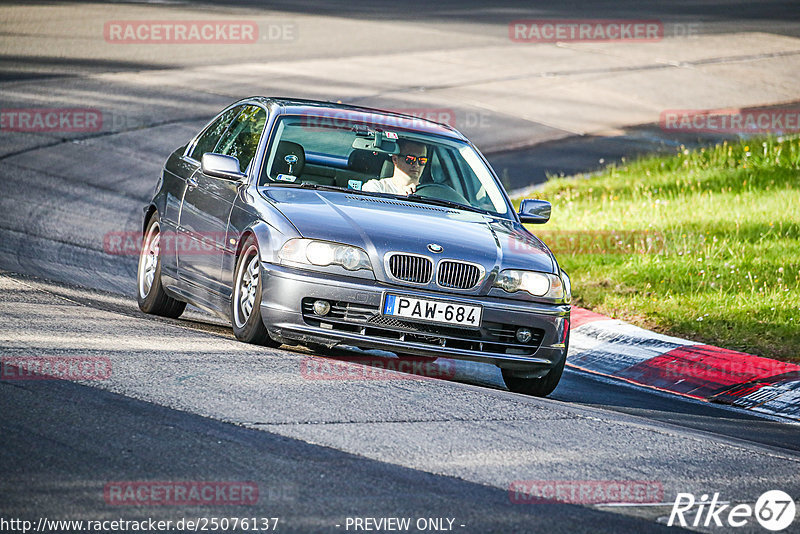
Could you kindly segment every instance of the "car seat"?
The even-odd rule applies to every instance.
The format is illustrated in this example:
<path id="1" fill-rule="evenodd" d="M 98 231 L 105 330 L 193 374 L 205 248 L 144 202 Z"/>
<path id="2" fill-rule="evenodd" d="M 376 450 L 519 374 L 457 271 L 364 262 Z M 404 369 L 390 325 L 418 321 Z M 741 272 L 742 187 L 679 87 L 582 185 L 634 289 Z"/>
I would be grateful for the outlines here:
<path id="1" fill-rule="evenodd" d="M 286 175 L 290 174 L 297 177 L 302 175 L 305 164 L 305 152 L 303 148 L 300 144 L 288 141 L 280 141 L 275 152 L 271 168 L 268 177 L 262 177 L 261 183 L 276 180 L 277 176 L 281 174 Z M 287 156 L 293 156 L 297 157 L 297 161 L 291 164 L 286 161 Z"/>

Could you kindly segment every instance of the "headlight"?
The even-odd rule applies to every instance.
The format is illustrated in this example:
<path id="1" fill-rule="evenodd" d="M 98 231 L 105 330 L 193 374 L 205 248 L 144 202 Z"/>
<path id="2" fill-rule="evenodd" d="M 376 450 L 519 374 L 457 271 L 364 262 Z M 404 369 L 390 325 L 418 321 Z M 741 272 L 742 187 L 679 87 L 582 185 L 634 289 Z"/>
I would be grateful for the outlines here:
<path id="1" fill-rule="evenodd" d="M 568 293 L 565 289 L 565 285 L 560 277 L 556 275 L 538 272 L 515 270 L 505 270 L 500 272 L 494 284 L 494 286 L 502 289 L 507 292 L 512 293 L 519 291 L 525 291 L 534 296 L 563 300 Z"/>
<path id="2" fill-rule="evenodd" d="M 362 249 L 348 245 L 300 238 L 287 241 L 282 247 L 279 253 L 279 257 L 282 262 L 287 262 L 322 266 L 337 265 L 351 271 L 356 271 L 362 269 L 373 271 L 368 255 Z"/>

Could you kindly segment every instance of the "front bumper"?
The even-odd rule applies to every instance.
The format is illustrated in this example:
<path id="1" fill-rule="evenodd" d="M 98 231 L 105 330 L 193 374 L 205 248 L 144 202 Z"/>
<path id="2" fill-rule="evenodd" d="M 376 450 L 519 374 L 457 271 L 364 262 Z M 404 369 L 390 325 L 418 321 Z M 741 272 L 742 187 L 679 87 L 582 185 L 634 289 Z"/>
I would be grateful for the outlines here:
<path id="1" fill-rule="evenodd" d="M 427 291 L 369 280 L 332 275 L 262 263 L 262 293 L 261 312 L 264 323 L 272 337 L 280 341 L 319 344 L 328 346 L 345 345 L 425 356 L 444 357 L 489 363 L 508 369 L 530 371 L 541 370 L 543 374 L 566 357 L 570 311 L 570 305 L 552 305 L 491 297 L 462 295 Z M 416 323 L 380 315 L 383 295 L 387 292 L 425 298 L 444 299 L 459 303 L 483 306 L 481 330 Z M 310 304 L 317 299 L 324 299 L 334 304 L 331 313 L 324 317 L 313 315 Z M 514 337 L 516 327 L 530 327 L 535 334 L 528 344 L 519 343 Z"/>

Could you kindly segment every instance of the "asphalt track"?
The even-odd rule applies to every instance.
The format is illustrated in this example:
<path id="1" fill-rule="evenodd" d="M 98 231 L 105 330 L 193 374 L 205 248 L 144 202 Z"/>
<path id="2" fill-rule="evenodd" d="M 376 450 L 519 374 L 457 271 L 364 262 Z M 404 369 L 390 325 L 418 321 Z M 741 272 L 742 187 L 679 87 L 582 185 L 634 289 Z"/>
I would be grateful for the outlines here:
<path id="1" fill-rule="evenodd" d="M 407 375 L 388 375 L 379 380 L 325 381 L 302 376 L 303 362 L 314 355 L 303 349 L 264 349 L 241 345 L 220 322 L 194 309 L 176 321 L 143 316 L 132 299 L 136 257 L 106 254 L 103 238 L 111 232 L 135 231 L 165 154 L 191 136 L 218 109 L 239 95 L 271 92 L 271 85 L 255 78 L 221 83 L 218 63 L 199 56 L 197 47 L 174 53 L 130 51 L 119 57 L 91 57 L 70 41 L 60 54 L 20 23 L 4 25 L 3 75 L 0 90 L 3 108 L 85 106 L 101 109 L 110 128 L 97 132 L 67 135 L 3 132 L 0 160 L 0 350 L 4 356 L 97 356 L 111 359 L 113 377 L 99 382 L 1 381 L 2 432 L 0 436 L 0 513 L 1 517 L 98 519 L 124 517 L 278 516 L 284 531 L 340 532 L 347 517 L 452 517 L 462 532 L 658 532 L 677 492 L 718 493 L 728 501 L 752 503 L 763 492 L 774 488 L 800 495 L 800 429 L 794 425 L 569 371 L 550 399 L 526 398 L 495 387 L 486 369 L 471 368 L 454 380 L 411 380 Z M 438 24 L 450 23 L 449 34 L 474 24 L 502 25 L 527 13 L 514 5 L 468 6 L 458 2 L 425 11 L 420 3 L 406 9 L 409 19 L 397 24 L 397 10 L 337 12 L 335 20 L 317 16 L 324 8 L 316 4 L 272 5 L 270 15 L 319 26 L 308 44 L 274 53 L 283 61 L 361 54 L 399 46 L 380 40 L 381 26 L 359 39 L 344 39 L 322 47 L 326 34 L 366 21 L 389 21 L 426 36 L 402 44 L 409 53 L 441 46 L 481 46 L 481 36 L 466 35 L 463 44 L 439 37 Z M 250 480 L 259 484 L 259 504 L 246 507 L 113 507 L 103 500 L 104 485 L 118 480 Z M 517 480 L 652 480 L 664 486 L 663 506 L 598 507 L 561 504 L 512 504 L 507 489 Z M 729 4 L 727 10 L 708 2 L 680 8 L 652 8 L 642 16 L 703 20 L 706 33 L 767 30 L 792 38 L 798 35 L 797 15 L 789 3 Z M 554 171 L 565 154 L 581 154 L 580 141 L 545 124 L 509 123 L 514 138 L 527 127 L 533 141 L 552 141 L 541 157 L 552 157 Z M 536 12 L 537 16 L 625 17 L 625 4 L 593 5 L 570 12 Z M 305 97 L 327 90 L 346 97 L 347 88 L 313 88 L 296 81 L 275 84 Z M 14 52 L 13 35 L 39 43 L 35 61 Z M 352 102 L 380 103 L 380 94 L 353 90 Z M 525 156 L 514 151 L 497 154 L 514 170 Z M 592 170 L 597 158 L 593 155 L 563 170 Z M 112 18 L 139 17 L 138 6 L 125 6 Z M 479 140 L 493 137 L 494 115 L 487 128 L 474 131 Z M 96 6 L 81 5 L 68 28 Z M 225 57 L 225 68 L 236 71 L 233 59 Z M 39 4 L 44 14 L 60 9 Z M 635 134 L 619 143 L 636 143 Z"/>

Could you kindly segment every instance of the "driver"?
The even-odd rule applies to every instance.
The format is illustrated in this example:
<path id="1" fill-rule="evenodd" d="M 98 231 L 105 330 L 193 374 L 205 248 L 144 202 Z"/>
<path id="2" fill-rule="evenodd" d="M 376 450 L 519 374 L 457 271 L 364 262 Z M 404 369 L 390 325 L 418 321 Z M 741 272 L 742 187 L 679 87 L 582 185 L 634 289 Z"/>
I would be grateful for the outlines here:
<path id="1" fill-rule="evenodd" d="M 413 141 L 402 139 L 398 141 L 399 153 L 391 156 L 394 167 L 394 175 L 388 178 L 368 180 L 362 187 L 363 191 L 395 194 L 400 195 L 409 195 L 415 192 L 428 159 L 426 145 Z"/>

